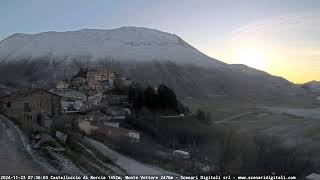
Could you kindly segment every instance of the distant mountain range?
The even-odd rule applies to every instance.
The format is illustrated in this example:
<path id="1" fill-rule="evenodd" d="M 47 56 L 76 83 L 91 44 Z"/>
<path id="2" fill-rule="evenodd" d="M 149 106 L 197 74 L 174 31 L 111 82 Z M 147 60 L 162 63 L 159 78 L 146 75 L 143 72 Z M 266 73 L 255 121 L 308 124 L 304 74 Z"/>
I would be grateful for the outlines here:
<path id="1" fill-rule="evenodd" d="M 0 83 L 11 84 L 19 80 L 19 84 L 23 84 L 23 81 L 34 81 L 41 84 L 50 84 L 60 78 L 64 78 L 75 72 L 80 67 L 79 63 L 84 66 L 88 63 L 103 66 L 112 63 L 113 65 L 108 67 L 126 74 L 131 78 L 152 85 L 164 83 L 175 89 L 180 96 L 208 97 L 224 96 L 243 97 L 272 98 L 283 96 L 290 96 L 305 93 L 304 89 L 280 77 L 276 77 L 261 71 L 242 65 L 230 65 L 209 57 L 193 47 L 176 35 L 157 30 L 139 27 L 123 27 L 109 30 L 85 29 L 77 31 L 59 32 L 47 32 L 36 34 L 24 34 L 18 33 L 8 37 L 0 42 L 0 75 L 10 75 L 10 82 L 5 78 L 0 78 Z M 23 65 L 25 69 L 14 68 Z"/>
<path id="2" fill-rule="evenodd" d="M 311 81 L 306 83 L 305 83 L 301 85 L 301 87 L 311 92 L 320 92 L 320 81 Z"/>

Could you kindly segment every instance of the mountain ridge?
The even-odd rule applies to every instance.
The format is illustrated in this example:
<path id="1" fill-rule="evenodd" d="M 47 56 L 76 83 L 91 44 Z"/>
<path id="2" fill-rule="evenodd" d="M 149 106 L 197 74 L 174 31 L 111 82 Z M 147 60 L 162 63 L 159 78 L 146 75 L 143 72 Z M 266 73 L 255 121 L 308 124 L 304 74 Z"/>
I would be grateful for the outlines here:
<path id="1" fill-rule="evenodd" d="M 58 32 L 54 31 L 32 34 L 26 34 L 22 33 L 14 34 L 5 39 L 0 42 L 0 58 L 6 57 L 8 60 L 23 57 L 31 56 L 32 58 L 36 58 L 51 54 L 55 56 L 78 55 L 88 55 L 93 57 L 91 58 L 103 58 L 109 56 L 116 58 L 114 59 L 125 60 L 133 59 L 136 61 L 144 61 L 155 60 L 159 61 L 164 60 L 169 60 L 181 63 L 191 63 L 197 65 L 207 66 L 215 63 L 215 66 L 222 66 L 226 64 L 216 60 L 204 54 L 193 47 L 177 35 L 152 29 L 140 27 L 132 27 L 131 26 L 107 30 L 93 29 L 83 29 L 75 31 Z M 201 61 L 197 60 L 200 55 Z"/>
<path id="2" fill-rule="evenodd" d="M 139 81 L 152 85 L 163 83 L 167 84 L 183 96 L 199 96 L 206 97 L 212 94 L 221 94 L 240 97 L 265 97 L 290 96 L 303 93 L 304 89 L 296 85 L 283 78 L 273 76 L 265 72 L 248 67 L 244 65 L 232 65 L 219 61 L 204 54 L 189 44 L 177 35 L 147 28 L 129 26 L 109 30 L 91 29 L 84 29 L 76 31 L 58 32 L 52 31 L 27 35 L 19 33 L 11 36 L 0 42 L 0 61 L 9 63 L 7 66 L 11 68 L 13 62 L 18 61 L 25 60 L 24 65 L 29 63 L 29 71 L 25 73 L 8 72 L 7 68 L 1 71 L 11 74 L 18 79 L 26 79 L 22 74 L 31 74 L 32 80 L 51 83 L 56 82 L 58 77 L 63 77 L 58 73 L 71 64 L 79 64 L 80 60 L 97 63 L 98 61 L 102 65 L 111 60 L 112 62 L 117 64 L 115 69 Z M 66 70 L 70 73 L 76 72 L 78 67 L 73 66 L 73 70 Z M 40 62 L 47 65 L 40 68 Z M 50 63 L 53 59 L 56 63 Z M 1 82 L 6 83 L 4 78 Z M 30 62 L 34 59 L 34 63 Z M 18 62 L 15 66 L 19 66 Z M 53 78 L 51 74 L 55 74 Z"/>

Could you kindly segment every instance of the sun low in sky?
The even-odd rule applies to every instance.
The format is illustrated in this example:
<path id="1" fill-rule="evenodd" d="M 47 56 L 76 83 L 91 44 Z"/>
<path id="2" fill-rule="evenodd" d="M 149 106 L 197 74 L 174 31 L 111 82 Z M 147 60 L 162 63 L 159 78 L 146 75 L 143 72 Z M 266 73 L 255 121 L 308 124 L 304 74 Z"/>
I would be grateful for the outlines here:
<path id="1" fill-rule="evenodd" d="M 223 43 L 218 52 L 214 50 L 214 54 L 207 51 L 210 55 L 229 63 L 233 64 L 243 64 L 269 73 L 277 76 L 281 76 L 295 83 L 304 83 L 313 80 L 320 80 L 320 13 L 310 12 L 303 12 L 305 13 L 283 14 L 277 16 L 273 16 L 255 21 L 249 23 L 236 29 L 231 33 L 229 33 L 227 40 Z"/>
<path id="2" fill-rule="evenodd" d="M 141 0 L 89 0 L 56 0 L 52 1 L 34 0 L 22 1 L 0 0 L 0 40 L 5 38 L 15 33 L 36 33 L 48 31 L 64 31 L 77 30 L 85 28 L 102 29 L 108 29 L 126 26 L 136 26 L 150 28 L 176 34 L 193 46 L 211 57 L 227 63 L 244 64 L 269 73 L 273 75 L 281 76 L 295 83 L 302 83 L 313 80 L 320 80 L 320 0 L 314 0 L 185 0 L 163 0 L 159 1 Z"/>
<path id="3" fill-rule="evenodd" d="M 267 69 L 267 57 L 261 50 L 254 47 L 244 48 L 238 50 L 240 51 L 236 54 L 236 58 L 237 60 L 240 64 L 244 64 L 246 65 L 254 68 L 259 70 L 266 71 Z"/>

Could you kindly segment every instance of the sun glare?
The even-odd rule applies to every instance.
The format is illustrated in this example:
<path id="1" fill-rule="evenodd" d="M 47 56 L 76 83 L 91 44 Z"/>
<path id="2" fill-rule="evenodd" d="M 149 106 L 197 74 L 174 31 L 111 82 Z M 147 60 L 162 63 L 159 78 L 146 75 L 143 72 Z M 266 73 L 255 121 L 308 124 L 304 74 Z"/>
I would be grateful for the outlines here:
<path id="1" fill-rule="evenodd" d="M 239 51 L 238 57 L 237 60 L 240 64 L 244 64 L 253 68 L 265 71 L 267 67 L 267 59 L 264 53 L 259 50 L 260 49 L 252 48 L 247 48 Z"/>

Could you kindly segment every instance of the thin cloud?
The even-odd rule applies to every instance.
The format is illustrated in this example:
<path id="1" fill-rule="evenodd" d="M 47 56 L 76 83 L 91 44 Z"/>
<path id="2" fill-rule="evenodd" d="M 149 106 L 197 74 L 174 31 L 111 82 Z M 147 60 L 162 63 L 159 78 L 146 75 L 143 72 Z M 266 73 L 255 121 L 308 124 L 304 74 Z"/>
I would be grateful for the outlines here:
<path id="1" fill-rule="evenodd" d="M 299 31 L 316 30 L 320 30 L 320 13 L 300 13 L 296 14 L 292 13 L 293 14 L 286 14 L 278 16 L 274 16 L 269 18 L 259 20 L 249 23 L 246 25 L 240 27 L 231 32 L 231 36 L 234 37 L 242 36 L 246 34 L 265 34 L 277 32 L 277 33 L 282 32 L 286 32 Z"/>

